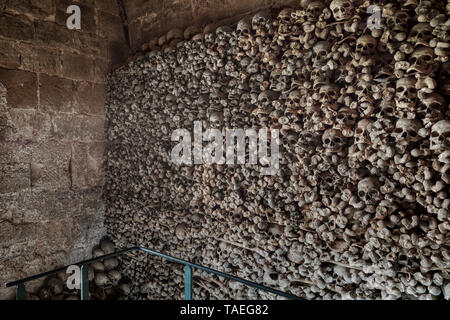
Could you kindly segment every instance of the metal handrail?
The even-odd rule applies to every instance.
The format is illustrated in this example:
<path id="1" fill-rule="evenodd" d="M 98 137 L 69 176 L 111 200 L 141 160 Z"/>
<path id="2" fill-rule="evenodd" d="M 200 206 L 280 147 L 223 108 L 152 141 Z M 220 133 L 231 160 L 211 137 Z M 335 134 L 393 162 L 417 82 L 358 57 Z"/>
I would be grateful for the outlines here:
<path id="1" fill-rule="evenodd" d="M 5 283 L 5 287 L 10 287 L 17 286 L 16 298 L 19 300 L 25 300 L 26 296 L 25 287 L 24 283 L 63 271 L 66 271 L 69 266 L 74 265 L 81 266 L 81 300 L 89 300 L 89 290 L 88 267 L 91 263 L 111 257 L 117 256 L 132 251 L 142 251 L 168 260 L 174 262 L 179 263 L 184 265 L 185 294 L 185 300 L 192 300 L 192 268 L 202 270 L 224 278 L 239 282 L 251 287 L 275 294 L 293 300 L 304 300 L 303 298 L 247 280 L 200 265 L 168 255 L 142 247 L 132 247 L 109 254 L 86 260 L 63 267 L 14 281 Z"/>

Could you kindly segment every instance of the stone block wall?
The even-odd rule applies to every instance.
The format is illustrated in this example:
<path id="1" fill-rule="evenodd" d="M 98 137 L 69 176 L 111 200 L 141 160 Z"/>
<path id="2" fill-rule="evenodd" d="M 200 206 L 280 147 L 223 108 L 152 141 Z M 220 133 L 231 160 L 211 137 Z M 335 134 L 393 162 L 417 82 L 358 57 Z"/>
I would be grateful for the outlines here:
<path id="1" fill-rule="evenodd" d="M 103 180 L 102 166 L 105 143 L 104 129 L 105 77 L 111 67 L 125 59 L 128 54 L 128 47 L 117 0 L 1 0 L 0 6 L 0 284 L 89 257 L 90 249 L 104 234 L 103 219 L 104 206 L 101 199 Z M 81 30 L 69 30 L 66 26 L 67 15 L 66 10 L 70 4 L 78 4 L 81 10 Z M 15 291 L 1 288 L 0 299 L 12 298 Z"/>

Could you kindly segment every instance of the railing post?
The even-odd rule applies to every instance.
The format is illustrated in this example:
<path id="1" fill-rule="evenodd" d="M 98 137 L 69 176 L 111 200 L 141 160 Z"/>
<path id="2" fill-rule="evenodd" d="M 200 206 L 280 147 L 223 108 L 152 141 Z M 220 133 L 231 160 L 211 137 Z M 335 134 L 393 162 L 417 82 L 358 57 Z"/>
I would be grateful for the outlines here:
<path id="1" fill-rule="evenodd" d="M 89 280 L 88 271 L 89 265 L 85 264 L 84 263 L 81 267 L 81 300 L 89 300 Z"/>
<path id="2" fill-rule="evenodd" d="M 17 285 L 16 294 L 16 299 L 19 300 L 26 300 L 26 292 L 24 283 L 20 283 Z"/>
<path id="3" fill-rule="evenodd" d="M 185 291 L 185 300 L 192 300 L 192 269 L 189 265 L 185 265 L 184 269 Z"/>

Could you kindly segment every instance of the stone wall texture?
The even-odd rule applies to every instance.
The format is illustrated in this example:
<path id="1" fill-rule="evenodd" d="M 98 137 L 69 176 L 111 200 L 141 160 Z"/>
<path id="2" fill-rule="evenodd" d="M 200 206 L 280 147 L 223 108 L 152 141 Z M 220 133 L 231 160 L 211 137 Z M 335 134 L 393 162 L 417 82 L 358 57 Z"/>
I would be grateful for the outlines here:
<path id="1" fill-rule="evenodd" d="M 102 165 L 105 145 L 104 126 L 105 77 L 111 66 L 123 60 L 128 55 L 128 47 L 117 0 L 0 0 L 0 7 L 0 283 L 27 276 L 88 257 L 90 249 L 104 235 L 103 218 L 104 206 L 101 199 L 103 180 Z M 81 10 L 81 30 L 69 30 L 66 26 L 67 15 L 66 10 L 70 4 L 78 4 Z M 14 290 L 1 288 L 0 299 L 14 298 Z"/>

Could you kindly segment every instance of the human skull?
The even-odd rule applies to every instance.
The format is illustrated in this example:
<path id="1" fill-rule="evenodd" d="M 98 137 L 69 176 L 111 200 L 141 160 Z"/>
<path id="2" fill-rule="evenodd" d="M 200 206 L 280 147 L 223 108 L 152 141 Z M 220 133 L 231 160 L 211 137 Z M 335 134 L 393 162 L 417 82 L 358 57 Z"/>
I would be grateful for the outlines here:
<path id="1" fill-rule="evenodd" d="M 325 6 L 323 2 L 321 1 L 313 1 L 309 3 L 306 10 L 306 15 L 308 19 L 309 22 L 312 22 L 317 21 Z"/>
<path id="2" fill-rule="evenodd" d="M 315 44 L 313 48 L 314 56 L 314 64 L 317 65 L 320 63 L 326 62 L 325 61 L 330 50 L 330 45 L 328 41 L 320 41 Z"/>
<path id="3" fill-rule="evenodd" d="M 369 205 L 374 204 L 381 200 L 381 194 L 379 190 L 381 184 L 377 178 L 375 177 L 367 177 L 359 182 L 358 185 L 358 195 L 359 197 L 365 204 Z"/>
<path id="4" fill-rule="evenodd" d="M 332 104 L 336 102 L 339 96 L 340 89 L 338 85 L 332 84 L 325 84 L 327 85 L 322 85 L 319 91 L 319 96 L 320 102 L 324 103 L 325 104 Z"/>
<path id="5" fill-rule="evenodd" d="M 421 98 L 420 103 L 421 101 L 421 105 L 419 108 L 418 113 L 421 117 L 426 123 L 435 122 L 439 121 L 443 118 L 444 110 L 445 110 L 446 102 L 444 98 L 440 95 L 434 92 L 429 94 L 428 94 Z"/>
<path id="6" fill-rule="evenodd" d="M 370 133 L 372 128 L 373 122 L 372 120 L 366 119 L 361 119 L 357 124 L 354 135 L 355 139 L 355 142 L 369 144 L 371 140 L 370 139 Z"/>
<path id="7" fill-rule="evenodd" d="M 331 10 L 336 21 L 341 21 L 351 19 L 353 15 L 354 7 L 352 1 L 348 0 L 333 0 L 330 4 L 330 10 Z"/>
<path id="8" fill-rule="evenodd" d="M 423 45 L 428 45 L 429 41 L 433 38 L 433 28 L 428 24 L 430 23 L 419 23 L 412 27 L 408 37 L 408 42 L 410 42 L 416 45 L 422 44 Z"/>
<path id="9" fill-rule="evenodd" d="M 431 129 L 430 144 L 430 150 L 440 151 L 444 151 L 450 148 L 450 120 L 441 120 L 434 124 Z"/>
<path id="10" fill-rule="evenodd" d="M 410 102 L 417 98 L 417 91 L 415 86 L 416 82 L 416 79 L 411 77 L 412 78 L 402 78 L 396 81 L 396 100 L 399 102 Z"/>
<path id="11" fill-rule="evenodd" d="M 281 10 L 279 14 L 278 15 L 278 20 L 287 25 L 291 24 L 292 20 L 292 14 L 294 11 L 294 9 L 290 8 L 286 8 L 282 10 Z"/>
<path id="12" fill-rule="evenodd" d="M 405 11 L 397 10 L 394 15 L 388 15 L 386 19 L 386 24 L 387 26 L 390 30 L 404 32 L 408 30 L 408 22 L 410 18 L 410 15 Z"/>
<path id="13" fill-rule="evenodd" d="M 252 19 L 252 26 L 253 30 L 256 30 L 261 28 L 265 28 L 266 24 L 270 21 L 270 15 L 266 12 L 259 12 L 255 14 Z"/>
<path id="14" fill-rule="evenodd" d="M 358 114 L 356 110 L 351 109 L 347 107 L 341 107 L 343 108 L 339 109 L 337 115 L 336 114 L 337 127 L 342 129 L 343 128 L 352 128 L 358 116 Z"/>
<path id="15" fill-rule="evenodd" d="M 237 24 L 236 30 L 236 34 L 239 36 L 246 35 L 250 34 L 252 27 L 248 19 L 241 19 Z"/>
<path id="16" fill-rule="evenodd" d="M 261 92 L 258 96 L 258 101 L 259 105 L 264 106 L 270 105 L 273 100 L 277 99 L 278 94 L 275 92 L 268 90 Z"/>
<path id="17" fill-rule="evenodd" d="M 327 129 L 324 133 L 322 137 L 322 141 L 323 145 L 327 150 L 329 152 L 340 152 L 345 148 L 346 144 L 346 140 L 341 131 L 334 129 Z"/>
<path id="18" fill-rule="evenodd" d="M 313 151 L 316 147 L 320 141 L 320 136 L 318 135 L 313 131 L 312 132 L 308 131 L 301 131 L 299 135 L 297 143 L 297 145 L 301 150 L 306 151 Z"/>
<path id="19" fill-rule="evenodd" d="M 287 100 L 287 106 L 290 108 L 295 109 L 299 107 L 301 102 L 301 91 L 297 90 L 294 90 L 290 92 Z"/>
<path id="20" fill-rule="evenodd" d="M 418 133 L 421 128 L 421 125 L 419 121 L 411 119 L 398 119 L 396 123 L 395 128 L 392 135 L 396 140 L 399 143 L 403 144 L 407 144 L 419 141 L 420 137 Z"/>
<path id="21" fill-rule="evenodd" d="M 356 52 L 360 53 L 364 56 L 370 56 L 374 54 L 377 46 L 377 40 L 373 37 L 369 35 L 363 35 L 357 39 L 356 46 Z"/>
<path id="22" fill-rule="evenodd" d="M 409 62 L 411 66 L 407 71 L 409 73 L 413 71 L 416 71 L 422 74 L 426 75 L 436 71 L 438 67 L 438 63 L 434 59 L 434 52 L 432 48 L 426 47 L 420 47 L 415 50 L 411 55 L 409 59 Z"/>
<path id="23" fill-rule="evenodd" d="M 271 72 L 270 77 L 270 84 L 271 82 L 270 89 L 277 92 L 278 92 L 282 91 L 288 88 L 288 84 L 289 84 L 291 78 L 285 75 L 283 75 L 280 69 L 276 69 Z"/>

